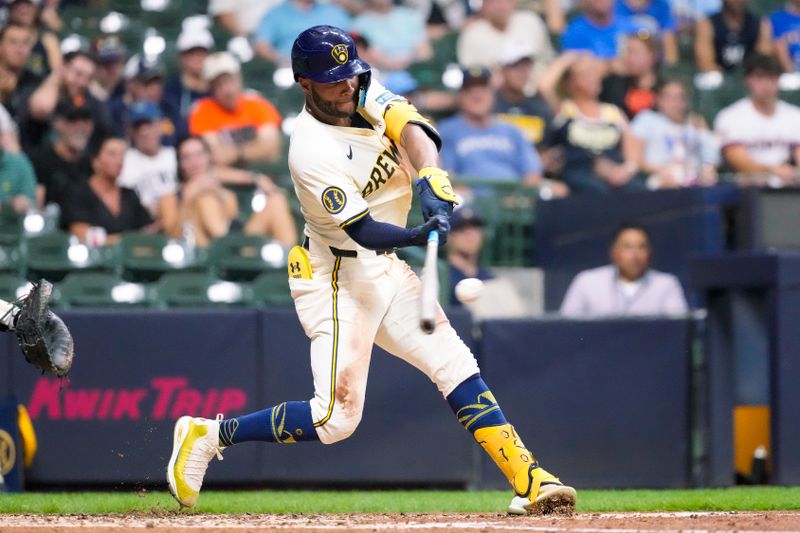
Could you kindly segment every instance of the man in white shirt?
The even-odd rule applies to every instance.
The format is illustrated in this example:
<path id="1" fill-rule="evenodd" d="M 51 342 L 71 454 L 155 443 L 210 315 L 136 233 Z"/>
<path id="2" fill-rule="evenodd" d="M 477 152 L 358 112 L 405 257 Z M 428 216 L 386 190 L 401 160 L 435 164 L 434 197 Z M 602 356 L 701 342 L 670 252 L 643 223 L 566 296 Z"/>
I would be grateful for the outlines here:
<path id="1" fill-rule="evenodd" d="M 541 18 L 532 11 L 517 9 L 518 0 L 484 0 L 478 18 L 463 29 L 458 40 L 457 53 L 459 64 L 467 68 L 482 67 L 493 68 L 500 65 L 503 51 L 510 43 L 528 48 L 539 65 L 548 64 L 554 54 L 547 29 Z"/>
<path id="2" fill-rule="evenodd" d="M 641 225 L 623 224 L 615 233 L 610 253 L 612 264 L 584 271 L 578 274 L 570 285 L 561 307 L 561 314 L 576 317 L 663 315 L 679 315 L 687 312 L 688 308 L 680 283 L 674 275 L 650 269 L 651 252 L 648 233 Z"/>
<path id="3" fill-rule="evenodd" d="M 155 103 L 142 101 L 130 106 L 129 113 L 131 126 L 128 131 L 133 145 L 126 151 L 122 172 L 116 181 L 120 186 L 132 189 L 137 193 L 142 204 L 148 209 L 155 220 L 160 220 L 160 204 L 162 197 L 177 193 L 177 164 L 175 151 L 173 147 L 162 145 L 161 128 L 162 113 Z"/>
<path id="4" fill-rule="evenodd" d="M 755 55 L 746 63 L 745 80 L 748 96 L 720 111 L 715 121 L 715 130 L 721 141 L 723 157 L 732 170 L 739 173 L 741 184 L 769 185 L 775 187 L 800 184 L 800 170 L 797 165 L 800 160 L 800 108 L 780 100 L 778 82 L 782 69 L 778 59 L 771 56 Z"/>

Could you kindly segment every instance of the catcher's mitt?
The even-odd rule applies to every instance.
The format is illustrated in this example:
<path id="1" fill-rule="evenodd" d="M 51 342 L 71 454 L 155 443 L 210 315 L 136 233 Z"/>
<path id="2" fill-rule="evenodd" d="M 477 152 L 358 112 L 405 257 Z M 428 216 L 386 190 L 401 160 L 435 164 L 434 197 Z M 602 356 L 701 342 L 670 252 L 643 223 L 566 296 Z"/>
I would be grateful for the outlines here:
<path id="1" fill-rule="evenodd" d="M 34 284 L 27 296 L 15 303 L 20 309 L 15 313 L 13 330 L 16 335 L 20 346 L 28 362 L 41 370 L 59 377 L 65 376 L 71 368 L 73 357 L 73 339 L 68 329 L 62 320 L 48 308 L 48 303 L 53 287 L 51 283 L 43 279 Z"/>

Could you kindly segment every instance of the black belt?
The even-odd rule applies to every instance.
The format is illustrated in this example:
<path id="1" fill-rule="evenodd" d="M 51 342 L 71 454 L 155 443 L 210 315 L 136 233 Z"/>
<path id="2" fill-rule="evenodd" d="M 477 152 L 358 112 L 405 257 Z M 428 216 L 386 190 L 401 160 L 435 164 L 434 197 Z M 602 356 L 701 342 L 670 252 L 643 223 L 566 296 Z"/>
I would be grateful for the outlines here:
<path id="1" fill-rule="evenodd" d="M 332 246 L 328 246 L 332 254 L 337 257 L 344 257 L 355 258 L 358 256 L 358 252 L 354 250 L 345 250 L 336 248 Z M 391 248 L 389 249 L 385 249 L 375 250 L 376 255 L 388 255 L 394 253 L 396 250 L 396 248 Z M 303 242 L 303 247 L 307 250 L 309 250 L 310 239 L 306 236 Z"/>

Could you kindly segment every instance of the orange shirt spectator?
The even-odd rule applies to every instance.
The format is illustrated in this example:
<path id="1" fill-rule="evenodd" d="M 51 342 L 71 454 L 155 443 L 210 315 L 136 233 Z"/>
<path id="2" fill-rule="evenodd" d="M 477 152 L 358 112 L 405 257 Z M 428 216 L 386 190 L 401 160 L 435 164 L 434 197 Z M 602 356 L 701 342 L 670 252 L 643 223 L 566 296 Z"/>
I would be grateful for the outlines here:
<path id="1" fill-rule="evenodd" d="M 239 99 L 237 108 L 232 112 L 224 108 L 211 97 L 207 97 L 198 101 L 189 118 L 189 127 L 191 135 L 200 136 L 210 132 L 234 131 L 246 128 L 258 129 L 261 125 L 270 124 L 280 126 L 281 116 L 275 107 L 268 101 L 256 93 L 252 92 L 245 92 Z"/>
<path id="2" fill-rule="evenodd" d="M 240 63 L 228 52 L 219 52 L 208 55 L 203 64 L 203 78 L 209 83 L 209 96 L 197 102 L 189 117 L 189 129 L 192 134 L 203 138 L 210 147 L 214 164 L 218 166 L 244 168 L 251 164 L 276 161 L 280 157 L 282 141 L 280 126 L 281 118 L 277 110 L 265 99 L 253 91 L 243 91 Z"/>

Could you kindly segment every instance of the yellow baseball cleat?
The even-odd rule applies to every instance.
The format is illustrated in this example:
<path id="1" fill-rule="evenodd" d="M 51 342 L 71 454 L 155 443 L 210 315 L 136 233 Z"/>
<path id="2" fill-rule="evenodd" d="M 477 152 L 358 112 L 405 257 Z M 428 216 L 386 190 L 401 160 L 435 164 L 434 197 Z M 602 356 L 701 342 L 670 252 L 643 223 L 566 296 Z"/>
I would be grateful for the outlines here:
<path id="1" fill-rule="evenodd" d="M 535 514 L 564 514 L 568 515 L 573 514 L 577 498 L 577 494 L 574 488 L 562 484 L 558 478 L 538 466 L 531 466 L 527 472 L 523 471 L 518 473 L 515 480 L 514 487 L 528 486 L 528 492 L 518 492 L 514 497 L 508 507 L 507 512 L 514 515 Z"/>
<path id="2" fill-rule="evenodd" d="M 218 415 L 216 421 L 197 417 L 183 416 L 175 423 L 173 449 L 167 470 L 167 479 L 170 492 L 182 507 L 192 507 L 196 504 L 207 468 L 212 458 L 216 455 L 218 459 L 222 460 L 221 450 L 225 448 L 219 444 L 219 422 L 223 416 Z"/>

